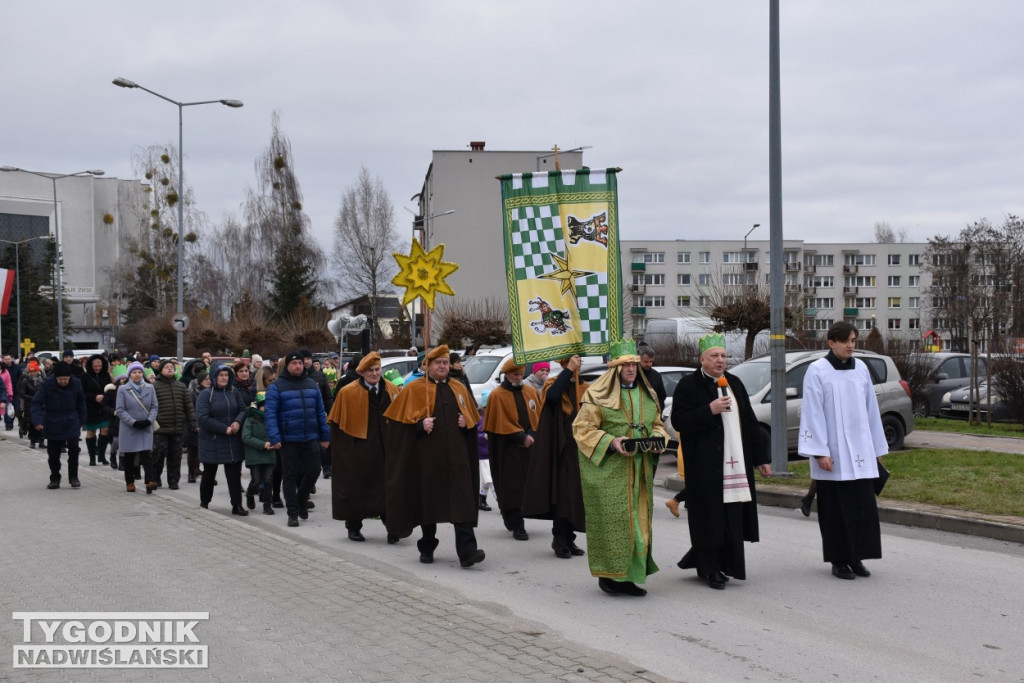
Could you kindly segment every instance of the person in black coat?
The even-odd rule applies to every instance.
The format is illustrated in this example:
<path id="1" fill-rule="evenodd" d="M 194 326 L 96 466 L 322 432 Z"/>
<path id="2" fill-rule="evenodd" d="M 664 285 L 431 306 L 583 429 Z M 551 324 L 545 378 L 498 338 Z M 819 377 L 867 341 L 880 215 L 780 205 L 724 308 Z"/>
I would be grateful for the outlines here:
<path id="1" fill-rule="evenodd" d="M 72 377 L 71 368 L 64 362 L 55 365 L 54 376 L 46 380 L 35 393 L 31 406 L 31 416 L 34 429 L 45 436 L 47 443 L 48 462 L 50 470 L 50 481 L 47 488 L 56 489 L 60 487 L 61 477 L 61 464 L 60 457 L 63 450 L 67 449 L 68 479 L 72 488 L 78 488 L 80 484 L 78 476 L 79 441 L 82 427 L 86 419 L 85 397 L 80 381 Z"/>
<path id="2" fill-rule="evenodd" d="M 113 381 L 109 371 L 107 359 L 101 354 L 94 354 L 88 358 L 85 370 L 81 378 L 82 386 L 86 399 L 85 441 L 90 460 L 90 465 L 101 464 L 107 464 L 106 452 L 109 441 L 109 421 L 103 405 L 105 387 Z"/>
<path id="3" fill-rule="evenodd" d="M 653 368 L 655 355 L 654 349 L 647 345 L 640 347 L 639 351 L 640 359 L 640 367 L 649 383 L 654 390 L 658 398 L 659 404 L 659 411 L 664 409 L 667 397 L 667 393 L 660 373 Z"/>
<path id="4" fill-rule="evenodd" d="M 724 338 L 719 334 L 710 334 L 699 340 L 701 369 L 680 379 L 674 390 L 671 421 L 678 433 L 683 454 L 687 485 L 686 507 L 692 547 L 677 565 L 682 569 L 695 568 L 699 577 L 705 579 L 712 588 L 723 589 L 729 577 L 746 579 L 743 541 L 758 542 L 759 536 L 753 471 L 755 465 L 764 477 L 771 475 L 770 458 L 746 390 L 739 378 L 725 372 L 726 358 Z"/>

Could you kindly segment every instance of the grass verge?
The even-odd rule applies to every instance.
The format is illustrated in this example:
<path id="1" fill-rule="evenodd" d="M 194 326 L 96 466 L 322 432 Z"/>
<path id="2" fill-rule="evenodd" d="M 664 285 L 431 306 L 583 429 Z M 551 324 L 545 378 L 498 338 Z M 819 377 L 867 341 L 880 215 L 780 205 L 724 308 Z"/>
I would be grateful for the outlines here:
<path id="1" fill-rule="evenodd" d="M 1024 456 L 986 451 L 973 451 L 957 449 L 914 449 L 889 454 L 882 458 L 891 475 L 880 499 L 925 503 L 989 514 L 1024 516 Z M 790 462 L 788 467 L 793 477 L 757 481 L 807 490 L 810 482 L 808 462 L 802 460 Z"/>
<path id="2" fill-rule="evenodd" d="M 968 425 L 967 421 L 942 418 L 915 418 L 915 429 L 919 430 L 1006 437 L 1024 437 L 1024 425 L 1001 423 L 994 423 L 990 426 L 986 424 L 980 424 Z"/>

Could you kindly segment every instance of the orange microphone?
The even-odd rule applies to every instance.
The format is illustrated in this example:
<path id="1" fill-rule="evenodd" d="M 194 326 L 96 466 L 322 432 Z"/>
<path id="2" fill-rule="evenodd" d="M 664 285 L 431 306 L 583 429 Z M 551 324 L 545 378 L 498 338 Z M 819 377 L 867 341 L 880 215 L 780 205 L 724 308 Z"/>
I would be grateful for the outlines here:
<path id="1" fill-rule="evenodd" d="M 720 376 L 717 380 L 717 385 L 719 388 L 721 397 L 728 397 L 727 389 L 728 385 L 728 381 L 724 376 Z M 731 408 L 726 408 L 725 411 L 731 411 Z"/>

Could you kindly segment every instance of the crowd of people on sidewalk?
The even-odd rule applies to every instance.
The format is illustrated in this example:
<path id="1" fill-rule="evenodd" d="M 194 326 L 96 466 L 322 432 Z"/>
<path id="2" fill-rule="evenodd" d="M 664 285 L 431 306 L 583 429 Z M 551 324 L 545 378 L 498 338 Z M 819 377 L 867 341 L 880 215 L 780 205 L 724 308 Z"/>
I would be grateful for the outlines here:
<path id="1" fill-rule="evenodd" d="M 417 543 L 420 563 L 433 563 L 439 524 L 451 524 L 460 565 L 467 569 L 486 560 L 474 533 L 491 485 L 506 529 L 514 541 L 529 541 L 526 518 L 551 522 L 551 549 L 560 560 L 586 555 L 600 589 L 611 595 L 644 596 L 647 576 L 659 570 L 652 556 L 654 474 L 668 438 L 661 415 L 667 395 L 649 349 L 639 353 L 632 339 L 612 343 L 606 372 L 590 385 L 580 377 L 580 356 L 560 358 L 561 373 L 546 362 L 527 367 L 509 359 L 501 369 L 502 381 L 479 406 L 457 356 L 442 345 L 420 354 L 419 369 L 404 380 L 393 371 L 383 374 L 381 356 L 373 351 L 342 366 L 336 353 L 321 366 L 305 348 L 265 360 L 258 355 L 216 360 L 209 354 L 181 368 L 175 359 L 98 353 L 78 363 L 70 351 L 47 372 L 37 358 L 15 363 L 6 355 L 0 368 L 0 404 L 9 432 L 16 428 L 33 449 L 45 444 L 50 474 L 48 489 L 60 489 L 64 456 L 69 486 L 78 489 L 81 433 L 91 466 L 106 465 L 123 473 L 126 493 L 135 493 L 139 481 L 147 493 L 180 487 L 183 459 L 187 483 L 199 483 L 200 507 L 209 509 L 222 471 L 233 515 L 247 516 L 258 500 L 267 516 L 284 507 L 289 528 L 308 518 L 320 476 L 331 482 L 331 517 L 344 522 L 349 541 L 364 542 L 364 522 L 379 518 L 390 545 L 421 531 Z M 745 580 L 744 542 L 759 541 L 754 471 L 770 477 L 770 459 L 741 380 L 726 371 L 725 338 L 711 333 L 699 340 L 701 368 L 678 381 L 672 394 L 671 423 L 678 432 L 687 488 L 667 505 L 677 518 L 680 502 L 687 507 L 691 547 L 677 564 L 721 591 L 731 578 Z M 818 490 L 823 555 L 838 579 L 870 576 L 862 560 L 881 557 L 880 530 L 871 481 L 879 476 L 875 459 L 888 452 L 869 377 L 853 354 L 857 331 L 841 323 L 829 330 L 830 353 L 806 372 L 800 453 L 809 459 Z M 243 491 L 242 466 L 250 469 L 249 484 Z M 576 543 L 586 533 L 586 551 Z"/>

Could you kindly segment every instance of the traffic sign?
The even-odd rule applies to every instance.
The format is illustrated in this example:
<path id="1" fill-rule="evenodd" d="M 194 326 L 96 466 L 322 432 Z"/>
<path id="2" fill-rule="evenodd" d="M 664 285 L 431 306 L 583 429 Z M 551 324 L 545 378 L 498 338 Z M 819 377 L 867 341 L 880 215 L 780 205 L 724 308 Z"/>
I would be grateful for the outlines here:
<path id="1" fill-rule="evenodd" d="M 177 332 L 182 332 L 188 329 L 190 322 L 188 315 L 182 312 L 179 312 L 174 314 L 171 320 L 172 328 Z"/>

